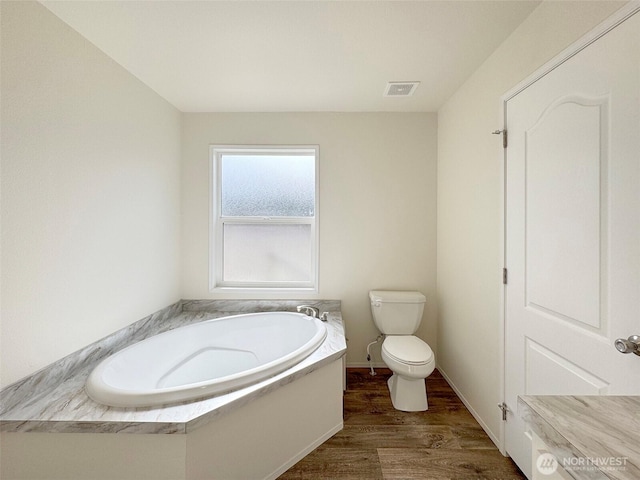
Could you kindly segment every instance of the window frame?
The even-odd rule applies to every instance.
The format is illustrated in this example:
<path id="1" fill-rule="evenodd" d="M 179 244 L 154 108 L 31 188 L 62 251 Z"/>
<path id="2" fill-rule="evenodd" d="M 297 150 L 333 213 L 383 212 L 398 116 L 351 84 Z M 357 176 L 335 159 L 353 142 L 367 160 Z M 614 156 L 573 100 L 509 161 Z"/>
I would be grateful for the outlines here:
<path id="1" fill-rule="evenodd" d="M 319 289 L 319 151 L 319 145 L 217 145 L 210 145 L 210 158 L 209 263 L 209 291 L 214 292 L 232 291 L 237 292 L 305 292 L 318 293 Z M 230 153 L 240 155 L 308 155 L 314 155 L 315 172 L 314 215 L 306 217 L 268 217 L 246 216 L 222 216 L 222 185 L 221 166 L 222 156 Z M 225 224 L 253 225 L 257 224 L 270 225 L 288 224 L 301 225 L 311 225 L 311 238 L 310 281 L 265 281 L 261 282 L 241 281 L 223 281 L 224 228 Z"/>

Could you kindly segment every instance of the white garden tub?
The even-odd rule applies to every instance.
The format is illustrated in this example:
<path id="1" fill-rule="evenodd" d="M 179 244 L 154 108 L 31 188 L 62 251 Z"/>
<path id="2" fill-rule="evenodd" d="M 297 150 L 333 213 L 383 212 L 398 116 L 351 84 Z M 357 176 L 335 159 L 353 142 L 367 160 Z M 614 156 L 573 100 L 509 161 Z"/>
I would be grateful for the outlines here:
<path id="1" fill-rule="evenodd" d="M 117 407 L 132 407 L 153 406 L 192 400 L 229 392 L 273 376 L 295 365 L 315 351 L 326 338 L 326 326 L 319 320 L 299 313 L 281 312 L 267 312 L 223 317 L 179 328 L 151 337 L 126 348 L 105 359 L 93 370 L 86 383 L 86 392 L 96 402 Z"/>

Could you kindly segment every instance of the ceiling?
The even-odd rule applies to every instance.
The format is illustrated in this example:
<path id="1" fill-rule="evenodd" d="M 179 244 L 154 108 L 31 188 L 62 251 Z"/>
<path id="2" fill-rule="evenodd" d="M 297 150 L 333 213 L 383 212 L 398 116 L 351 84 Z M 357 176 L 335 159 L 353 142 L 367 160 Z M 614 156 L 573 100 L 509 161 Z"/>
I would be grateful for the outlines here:
<path id="1" fill-rule="evenodd" d="M 541 2 L 518 0 L 483 1 L 292 1 L 65 1 L 41 0 L 42 4 L 182 112 L 373 111 L 436 111 L 529 14 Z M 388 81 L 421 81 L 419 87 L 411 97 L 384 97 L 383 93 Z"/>

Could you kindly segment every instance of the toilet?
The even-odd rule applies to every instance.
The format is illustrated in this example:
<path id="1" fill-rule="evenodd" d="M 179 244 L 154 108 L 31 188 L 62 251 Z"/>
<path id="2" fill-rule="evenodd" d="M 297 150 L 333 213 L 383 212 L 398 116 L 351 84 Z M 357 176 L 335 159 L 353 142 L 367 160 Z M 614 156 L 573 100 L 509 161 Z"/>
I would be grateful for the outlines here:
<path id="1" fill-rule="evenodd" d="M 405 411 L 426 411 L 428 407 L 425 380 L 435 369 L 435 357 L 429 345 L 414 335 L 420 324 L 426 298 L 421 292 L 376 290 L 368 292 L 375 325 L 385 336 L 381 351 L 383 360 L 393 373 L 388 382 L 392 403 L 395 409 Z"/>

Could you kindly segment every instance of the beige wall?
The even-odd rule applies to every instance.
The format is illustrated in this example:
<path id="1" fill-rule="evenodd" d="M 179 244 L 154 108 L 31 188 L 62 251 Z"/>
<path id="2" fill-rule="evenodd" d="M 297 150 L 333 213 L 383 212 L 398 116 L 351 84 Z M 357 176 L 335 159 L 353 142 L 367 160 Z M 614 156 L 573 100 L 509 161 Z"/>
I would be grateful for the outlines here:
<path id="1" fill-rule="evenodd" d="M 379 334 L 372 322 L 367 292 L 372 289 L 416 289 L 427 295 L 428 303 L 419 335 L 435 347 L 436 335 L 435 283 L 436 251 L 436 115 L 425 113 L 322 113 L 222 114 L 183 114 L 182 221 L 183 298 L 222 298 L 221 294 L 211 294 L 208 288 L 209 144 L 316 144 L 320 146 L 320 286 L 318 295 L 299 295 L 281 294 L 276 297 L 341 299 L 348 339 L 348 362 L 353 365 L 366 363 L 366 345 Z M 255 294 L 243 298 L 256 298 Z"/>
<path id="2" fill-rule="evenodd" d="M 429 298 L 420 335 L 435 347 L 436 335 L 435 282 L 436 114 L 182 114 L 184 136 L 181 153 L 181 114 L 43 7 L 33 2 L 2 2 L 2 385 L 6 385 L 180 298 L 216 298 L 208 292 L 208 147 L 209 143 L 320 144 L 320 291 L 316 298 L 342 298 L 350 341 L 350 363 L 365 363 L 365 345 L 378 335 L 370 315 L 367 292 L 372 288 L 418 289 Z M 180 251 L 179 213 L 182 200 L 184 248 Z M 180 284 L 180 253 L 185 263 Z M 180 174 L 184 191 L 180 200 Z M 185 157 L 180 172 L 180 154 Z"/>
<path id="3" fill-rule="evenodd" d="M 622 6 L 623 2 L 562 2 L 544 1 L 446 103 L 438 112 L 438 298 L 439 320 L 438 326 L 439 366 L 466 400 L 497 443 L 500 433 L 500 412 L 496 406 L 501 401 L 499 343 L 501 323 L 501 200 L 502 144 L 499 137 L 489 133 L 503 127 L 501 96 L 551 58 Z"/>
<path id="4" fill-rule="evenodd" d="M 6 385 L 82 347 L 173 302 L 180 298 L 179 269 L 180 113 L 37 2 L 0 2 L 2 10 L 1 201 L 2 228 L 1 317 L 2 385 Z"/>

